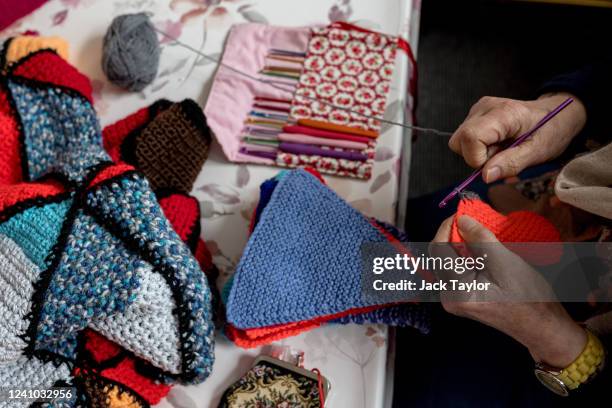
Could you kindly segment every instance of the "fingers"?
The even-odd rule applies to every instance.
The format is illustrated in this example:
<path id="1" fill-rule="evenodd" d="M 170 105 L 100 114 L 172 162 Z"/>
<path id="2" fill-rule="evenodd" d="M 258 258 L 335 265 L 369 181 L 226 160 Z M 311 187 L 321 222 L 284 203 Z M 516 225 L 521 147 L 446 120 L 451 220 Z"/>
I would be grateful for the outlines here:
<path id="1" fill-rule="evenodd" d="M 498 241 L 494 234 L 476 220 L 466 215 L 461 215 L 457 221 L 457 226 L 460 234 L 467 243 L 477 243 L 498 242 Z"/>
<path id="2" fill-rule="evenodd" d="M 494 145 L 504 140 L 514 138 L 524 129 L 530 128 L 532 121 L 532 115 L 525 102 L 501 98 L 484 97 L 472 107 L 468 116 L 464 122 L 453 135 L 449 141 L 449 147 L 457 153 L 463 156 L 467 164 L 475 168 L 483 165 L 496 151 Z"/>
<path id="3" fill-rule="evenodd" d="M 505 177 L 515 176 L 527 167 L 544 162 L 548 159 L 544 154 L 547 148 L 536 141 L 536 139 L 529 139 L 520 145 L 500 152 L 493 157 L 488 161 L 483 169 L 483 177 L 486 183 L 491 183 Z"/>
<path id="4" fill-rule="evenodd" d="M 453 222 L 454 216 L 450 216 L 442 222 L 432 242 L 441 243 L 445 243 L 449 241 L 450 234 L 451 228 Z"/>

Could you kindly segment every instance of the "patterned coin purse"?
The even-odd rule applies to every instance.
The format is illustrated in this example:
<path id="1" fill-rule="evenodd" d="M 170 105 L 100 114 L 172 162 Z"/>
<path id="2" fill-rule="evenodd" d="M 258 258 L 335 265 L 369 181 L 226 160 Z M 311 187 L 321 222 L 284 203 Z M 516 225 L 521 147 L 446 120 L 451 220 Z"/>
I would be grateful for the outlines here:
<path id="1" fill-rule="evenodd" d="M 220 401 L 219 408 L 281 407 L 288 408 L 322 408 L 320 393 L 322 391 L 324 399 L 329 392 L 330 386 L 328 381 L 322 376 L 307 370 L 268 356 L 260 356 L 256 360 L 252 368 L 242 377 L 225 391 Z"/>

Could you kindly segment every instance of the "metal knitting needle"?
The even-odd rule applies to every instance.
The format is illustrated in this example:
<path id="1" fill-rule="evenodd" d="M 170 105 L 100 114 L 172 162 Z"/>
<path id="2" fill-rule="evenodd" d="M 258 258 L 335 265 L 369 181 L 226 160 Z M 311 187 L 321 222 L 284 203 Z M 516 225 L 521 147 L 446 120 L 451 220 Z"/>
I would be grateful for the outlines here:
<path id="1" fill-rule="evenodd" d="M 506 150 L 517 146 L 521 144 L 536 132 L 544 125 L 553 118 L 575 100 L 570 97 L 553 110 L 543 117 L 533 128 L 517 138 Z M 475 171 L 464 181 L 460 184 L 439 203 L 439 208 L 444 208 L 450 200 L 459 194 L 480 175 L 481 176 L 484 166 Z"/>
<path id="2" fill-rule="evenodd" d="M 189 45 L 180 41 L 179 39 L 155 27 L 155 31 L 167 38 L 176 44 L 186 49 L 207 60 L 211 61 L 232 71 L 244 77 L 254 81 L 266 84 L 275 89 L 290 93 L 294 92 L 295 88 L 285 84 L 287 86 L 281 86 L 276 83 L 278 82 L 259 78 L 223 62 L 219 58 L 208 55 Z M 317 98 L 304 95 L 300 95 L 301 98 L 311 100 L 317 102 L 335 109 L 355 114 L 369 119 L 373 119 L 383 123 L 417 131 L 434 134 L 442 136 L 451 136 L 453 132 L 442 131 L 437 129 L 417 126 L 393 121 L 371 115 L 364 114 L 345 107 L 339 106 Z"/>

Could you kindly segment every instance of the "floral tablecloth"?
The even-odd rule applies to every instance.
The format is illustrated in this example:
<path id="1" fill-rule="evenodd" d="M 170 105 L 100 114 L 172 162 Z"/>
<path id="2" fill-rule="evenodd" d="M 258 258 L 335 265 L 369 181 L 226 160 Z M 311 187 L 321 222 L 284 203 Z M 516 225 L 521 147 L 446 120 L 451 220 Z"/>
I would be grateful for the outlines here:
<path id="1" fill-rule="evenodd" d="M 91 78 L 94 89 L 95 105 L 104 126 L 160 98 L 175 100 L 193 98 L 203 106 L 215 71 L 215 64 L 164 38 L 160 69 L 153 84 L 140 93 L 125 93 L 109 83 L 100 68 L 102 39 L 113 17 L 120 14 L 147 11 L 158 28 L 209 55 L 220 56 L 226 35 L 233 24 L 248 21 L 290 26 L 319 25 L 339 20 L 348 20 L 364 27 L 407 38 L 415 47 L 420 0 L 310 0 L 306 1 L 286 0 L 52 0 L 41 8 L 0 33 L 3 38 L 29 30 L 45 35 L 59 35 L 70 41 L 70 61 Z M 331 381 L 332 390 L 326 406 L 357 408 L 382 407 L 389 403 L 392 380 L 388 356 L 390 339 L 386 327 L 377 325 L 361 326 L 325 326 L 279 343 L 304 351 L 306 368 L 318 368 Z M 231 275 L 246 242 L 248 223 L 258 198 L 258 187 L 261 182 L 277 173 L 278 169 L 251 165 L 236 165 L 227 161 L 216 142 L 196 182 L 193 194 L 200 200 L 203 218 L 202 233 L 222 274 L 221 283 Z M 363 213 L 391 223 L 403 221 L 404 215 L 396 203 L 406 195 L 410 145 L 409 134 L 399 127 L 384 125 L 377 151 L 373 177 L 368 182 L 326 176 L 328 185 Z M 216 360 L 212 376 L 200 386 L 175 387 L 160 407 L 214 407 L 225 389 L 247 370 L 261 350 L 241 350 L 220 335 L 217 339 Z M 412 103 L 412 96 L 406 94 L 408 59 L 400 56 L 385 117 L 394 121 L 411 120 L 404 113 L 403 107 Z"/>

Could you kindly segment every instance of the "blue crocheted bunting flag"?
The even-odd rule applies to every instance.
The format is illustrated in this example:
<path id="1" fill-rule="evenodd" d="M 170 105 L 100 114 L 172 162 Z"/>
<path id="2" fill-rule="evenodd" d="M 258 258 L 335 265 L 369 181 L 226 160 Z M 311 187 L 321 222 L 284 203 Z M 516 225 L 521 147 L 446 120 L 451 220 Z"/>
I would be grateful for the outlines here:
<path id="1" fill-rule="evenodd" d="M 35 180 L 50 173 L 59 173 L 73 181 L 82 181 L 87 174 L 86 169 L 110 158 L 103 148 L 101 132 L 94 109 L 88 101 L 81 96 L 55 87 L 37 87 L 13 80 L 9 80 L 8 85 L 21 120 L 29 174 L 30 179 Z"/>
<path id="2" fill-rule="evenodd" d="M 138 270 L 146 268 L 146 264 L 136 255 L 127 250 L 123 243 L 101 226 L 90 216 L 79 210 L 71 227 L 62 252 L 59 256 L 59 262 L 52 275 L 46 290 L 38 321 L 36 336 L 36 348 L 54 352 L 69 358 L 75 358 L 76 334 L 87 326 L 94 317 L 108 316 L 123 311 L 134 299 L 134 292 L 139 285 Z"/>
<path id="3" fill-rule="evenodd" d="M 341 318 L 332 320 L 331 323 L 346 324 L 352 323 L 361 324 L 382 324 L 400 327 L 413 327 L 425 333 L 429 332 L 431 316 L 431 308 L 429 304 L 414 304 L 406 303 L 406 304 L 391 306 L 364 313 L 347 315 Z M 255 212 L 254 226 L 258 224 L 260 215 L 269 202 L 276 187 L 279 181 L 288 171 L 283 171 L 276 177 L 267 180 L 262 183 L 260 187 L 260 198 Z M 406 235 L 396 228 L 388 224 L 378 222 L 379 225 L 388 231 L 398 240 L 402 242 L 408 242 Z M 233 282 L 233 276 L 226 283 L 223 289 L 223 300 L 226 304 Z"/>
<path id="4" fill-rule="evenodd" d="M 361 244 L 368 242 L 387 242 L 386 238 L 367 219 L 309 173 L 302 170 L 294 170 L 280 178 L 268 204 L 263 210 L 235 272 L 233 285 L 228 299 L 227 312 L 228 321 L 237 328 L 246 329 L 313 319 L 320 316 L 338 313 L 351 309 L 375 305 L 362 299 L 361 288 Z"/>
<path id="5" fill-rule="evenodd" d="M 105 225 L 115 226 L 117 233 L 123 234 L 122 238 L 135 247 L 153 266 L 155 270 L 162 274 L 173 292 L 179 324 L 179 336 L 182 342 L 181 349 L 183 353 L 183 379 L 187 382 L 197 383 L 203 381 L 211 372 L 214 359 L 214 325 L 212 321 L 211 295 L 205 276 L 189 249 L 172 228 L 163 213 L 145 178 L 137 174 L 133 173 L 90 192 L 87 196 L 87 205 L 99 216 Z"/>

